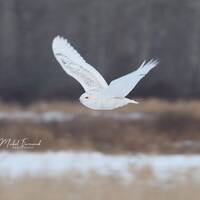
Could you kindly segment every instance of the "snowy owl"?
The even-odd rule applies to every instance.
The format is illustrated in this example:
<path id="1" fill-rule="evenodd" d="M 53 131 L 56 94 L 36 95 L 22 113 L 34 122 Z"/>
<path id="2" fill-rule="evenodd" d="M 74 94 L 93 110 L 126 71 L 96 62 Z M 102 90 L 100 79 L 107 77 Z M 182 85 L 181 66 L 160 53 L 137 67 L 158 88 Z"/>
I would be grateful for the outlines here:
<path id="1" fill-rule="evenodd" d="M 126 97 L 133 89 L 140 80 L 153 68 L 158 64 L 158 60 L 151 60 L 148 62 L 144 61 L 141 65 L 137 70 L 119 78 L 113 81 L 108 85 L 105 80 L 98 71 L 97 71 L 83 59 L 77 51 L 71 46 L 67 40 L 59 36 L 58 36 L 53 39 L 52 46 L 53 52 L 55 57 L 62 67 L 65 72 L 77 80 L 81 84 L 85 91 L 85 93 L 80 96 L 80 102 L 87 107 L 91 109 L 98 110 L 110 110 L 121 107 L 130 103 L 136 104 L 139 102 L 126 98 Z"/>

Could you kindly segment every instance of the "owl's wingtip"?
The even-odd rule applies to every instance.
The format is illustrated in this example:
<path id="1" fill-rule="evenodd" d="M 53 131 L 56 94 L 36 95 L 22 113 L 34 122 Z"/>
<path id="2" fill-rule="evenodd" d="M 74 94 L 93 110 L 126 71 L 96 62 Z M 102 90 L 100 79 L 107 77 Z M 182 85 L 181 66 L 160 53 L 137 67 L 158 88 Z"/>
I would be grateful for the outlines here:
<path id="1" fill-rule="evenodd" d="M 55 53 L 59 53 L 64 51 L 65 48 L 66 50 L 66 46 L 69 46 L 67 39 L 66 39 L 63 37 L 59 35 L 55 36 L 52 42 L 52 48 L 54 52 Z"/>

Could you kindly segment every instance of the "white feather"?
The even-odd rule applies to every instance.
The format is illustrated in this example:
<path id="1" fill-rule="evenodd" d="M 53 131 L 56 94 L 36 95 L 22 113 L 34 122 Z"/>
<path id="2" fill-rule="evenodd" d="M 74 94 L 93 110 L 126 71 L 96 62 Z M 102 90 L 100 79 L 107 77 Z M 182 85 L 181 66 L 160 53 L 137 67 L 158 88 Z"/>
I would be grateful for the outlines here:
<path id="1" fill-rule="evenodd" d="M 156 60 L 151 60 L 148 62 L 144 61 L 139 68 L 135 71 L 119 78 L 112 81 L 107 88 L 103 91 L 102 95 L 112 97 L 124 97 L 128 95 L 134 88 L 141 79 L 152 69 L 158 64 L 158 61 Z"/>
<path id="2" fill-rule="evenodd" d="M 67 73 L 77 80 L 83 87 L 86 92 L 89 91 L 94 90 L 98 91 L 99 90 L 107 87 L 108 86 L 106 82 L 102 76 L 90 65 L 86 63 L 86 62 L 75 49 L 71 46 L 67 40 L 59 36 L 58 36 L 53 40 L 52 47 L 53 51 L 56 58 L 66 73 Z"/>

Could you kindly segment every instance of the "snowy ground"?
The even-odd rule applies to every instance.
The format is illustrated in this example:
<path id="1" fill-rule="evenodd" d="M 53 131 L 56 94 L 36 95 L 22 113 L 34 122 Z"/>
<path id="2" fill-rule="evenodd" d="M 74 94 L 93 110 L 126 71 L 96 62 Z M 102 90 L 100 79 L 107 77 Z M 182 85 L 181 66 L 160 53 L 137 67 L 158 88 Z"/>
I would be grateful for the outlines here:
<path id="1" fill-rule="evenodd" d="M 80 116 L 80 114 L 61 112 L 54 111 L 48 112 L 41 112 L 43 113 L 32 112 L 26 111 L 28 112 L 23 111 L 25 112 L 0 112 L 0 120 L 13 121 L 26 121 L 38 123 L 62 122 L 66 122 L 70 121 L 79 116 Z M 120 113 L 115 112 L 109 113 L 99 113 L 94 111 L 89 114 L 86 114 L 92 117 L 96 117 L 119 120 L 135 120 L 148 119 L 152 117 L 152 115 L 146 113 L 140 112 Z"/>
<path id="2" fill-rule="evenodd" d="M 76 172 L 84 177 L 90 174 L 91 171 L 103 176 L 115 175 L 133 180 L 139 170 L 149 168 L 155 179 L 161 181 L 167 181 L 173 178 L 180 179 L 188 178 L 188 175 L 196 181 L 200 181 L 200 156 L 198 155 L 145 155 L 106 155 L 95 152 L 80 152 L 67 151 L 63 152 L 57 152 L 35 153 L 15 152 L 0 152 L 0 176 L 3 177 L 7 176 L 12 178 L 16 178 L 20 176 L 30 175 L 31 176 L 59 176 L 66 175 L 72 172 Z"/>

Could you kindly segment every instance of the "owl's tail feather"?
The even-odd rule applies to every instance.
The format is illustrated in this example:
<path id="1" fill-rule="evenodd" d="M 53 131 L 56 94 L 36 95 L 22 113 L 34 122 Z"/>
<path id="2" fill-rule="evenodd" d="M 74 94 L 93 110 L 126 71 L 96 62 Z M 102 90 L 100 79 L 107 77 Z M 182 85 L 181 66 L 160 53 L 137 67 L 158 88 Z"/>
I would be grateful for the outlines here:
<path id="1" fill-rule="evenodd" d="M 134 100 L 129 99 L 129 103 L 138 104 L 140 103 Z"/>

